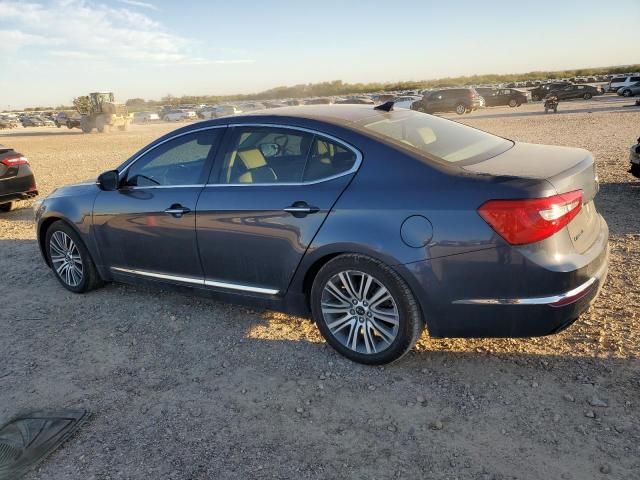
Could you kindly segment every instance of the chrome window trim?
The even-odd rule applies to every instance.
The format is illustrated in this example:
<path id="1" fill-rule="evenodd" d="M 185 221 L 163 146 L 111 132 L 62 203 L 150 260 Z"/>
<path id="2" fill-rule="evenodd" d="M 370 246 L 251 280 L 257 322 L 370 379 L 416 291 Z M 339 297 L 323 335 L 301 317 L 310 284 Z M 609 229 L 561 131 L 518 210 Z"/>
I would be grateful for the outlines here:
<path id="1" fill-rule="evenodd" d="M 256 127 L 265 128 L 273 127 L 305 132 L 325 138 L 339 144 L 353 153 L 356 157 L 354 164 L 349 170 L 327 177 L 315 180 L 303 182 L 284 182 L 262 183 L 232 183 L 228 184 L 216 183 L 207 183 L 204 187 L 239 187 L 294 186 L 312 185 L 329 181 L 355 173 L 361 166 L 363 156 L 359 149 L 341 139 L 329 134 L 309 128 L 276 123 L 234 123 L 227 125 L 230 127 Z"/>
<path id="2" fill-rule="evenodd" d="M 268 295 L 276 295 L 280 290 L 261 287 L 225 282 L 200 278 L 173 275 L 143 270 L 112 266 L 110 269 L 116 272 L 166 280 L 197 285 L 221 288 L 246 292 L 257 293 Z"/>
<path id="3" fill-rule="evenodd" d="M 332 135 L 308 128 L 277 123 L 233 123 L 229 124 L 209 126 L 191 130 L 174 135 L 166 139 L 141 153 L 134 158 L 120 171 L 118 171 L 119 179 L 135 163 L 143 156 L 164 144 L 175 139 L 190 134 L 215 129 L 233 127 L 273 127 L 301 131 L 326 138 L 339 144 L 355 154 L 356 158 L 353 167 L 344 172 L 312 181 L 300 182 L 246 183 L 220 184 L 221 183 L 207 183 L 203 185 L 169 185 L 141 187 L 128 187 L 131 189 L 141 189 L 201 187 L 253 187 L 276 186 L 293 186 L 312 185 L 329 181 L 355 173 L 360 167 L 362 162 L 363 156 L 360 150 L 343 140 Z"/>
<path id="4" fill-rule="evenodd" d="M 135 186 L 126 186 L 121 188 L 121 190 L 138 190 L 157 189 L 180 188 L 203 188 L 206 184 L 194 184 L 192 185 L 167 185 Z"/>

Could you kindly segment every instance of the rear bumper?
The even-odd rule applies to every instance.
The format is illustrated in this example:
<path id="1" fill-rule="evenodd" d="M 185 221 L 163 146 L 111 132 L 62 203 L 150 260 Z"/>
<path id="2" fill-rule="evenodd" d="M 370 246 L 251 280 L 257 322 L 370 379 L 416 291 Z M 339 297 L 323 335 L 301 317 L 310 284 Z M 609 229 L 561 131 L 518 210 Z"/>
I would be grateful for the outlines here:
<path id="1" fill-rule="evenodd" d="M 593 245 L 582 257 L 583 262 L 570 269 L 554 269 L 536 264 L 515 250 L 490 249 L 410 264 L 401 266 L 401 270 L 420 302 L 430 335 L 434 337 L 527 337 L 542 336 L 558 332 L 572 324 L 594 301 L 606 279 L 608 267 L 608 227 L 602 218 L 600 234 Z"/>
<path id="2" fill-rule="evenodd" d="M 21 200 L 25 200 L 36 197 L 38 194 L 38 190 L 34 190 L 26 192 L 18 192 L 2 195 L 0 195 L 0 204 L 7 203 L 13 201 Z"/>

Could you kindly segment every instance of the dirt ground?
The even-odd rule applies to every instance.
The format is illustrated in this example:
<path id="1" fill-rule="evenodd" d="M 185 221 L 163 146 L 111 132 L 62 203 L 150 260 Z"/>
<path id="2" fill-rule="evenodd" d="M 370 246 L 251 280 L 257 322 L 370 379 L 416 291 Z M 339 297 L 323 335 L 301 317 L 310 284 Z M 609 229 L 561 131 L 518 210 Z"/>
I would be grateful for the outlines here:
<path id="1" fill-rule="evenodd" d="M 72 479 L 393 479 L 640 479 L 640 182 L 628 174 L 628 148 L 640 134 L 640 110 L 620 107 L 630 100 L 603 97 L 587 102 L 562 103 L 558 114 L 543 115 L 541 105 L 488 109 L 455 119 L 514 140 L 581 147 L 596 154 L 601 188 L 596 204 L 611 229 L 611 258 L 609 278 L 597 302 L 577 323 L 559 335 L 535 339 L 435 340 L 423 335 L 415 350 L 398 363 L 382 368 L 365 367 L 346 361 L 325 344 L 312 322 L 276 313 L 257 311 L 166 291 L 112 284 L 83 296 L 74 295 L 61 288 L 41 259 L 36 245 L 30 202 L 22 202 L 16 211 L 0 216 L 0 423 L 20 411 L 56 407 L 84 407 L 95 413 L 77 435 L 27 476 L 27 480 Z M 34 128 L 0 132 L 0 141 L 29 156 L 43 196 L 61 184 L 85 180 L 119 164 L 127 155 L 176 125 L 134 126 L 129 132 L 83 135 L 77 130 Z"/>

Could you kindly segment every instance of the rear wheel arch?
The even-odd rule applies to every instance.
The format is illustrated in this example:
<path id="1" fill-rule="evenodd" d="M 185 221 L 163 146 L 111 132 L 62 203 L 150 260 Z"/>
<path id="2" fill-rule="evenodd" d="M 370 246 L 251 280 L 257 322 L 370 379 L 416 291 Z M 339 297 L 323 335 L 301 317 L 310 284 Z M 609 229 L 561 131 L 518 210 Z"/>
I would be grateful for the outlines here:
<path id="1" fill-rule="evenodd" d="M 411 292 L 415 299 L 423 319 L 427 332 L 430 332 L 430 320 L 429 315 L 426 315 L 422 299 L 418 296 L 411 280 L 407 278 L 407 272 L 405 268 L 399 268 L 398 264 L 394 262 L 389 262 L 389 259 L 381 258 L 373 252 L 349 250 L 331 252 L 321 256 L 313 261 L 310 267 L 306 270 L 302 284 L 302 292 L 305 297 L 306 304 L 310 312 L 311 300 L 311 291 L 315 280 L 322 267 L 335 258 L 341 256 L 358 255 L 383 264 L 395 272 L 402 278 Z"/>

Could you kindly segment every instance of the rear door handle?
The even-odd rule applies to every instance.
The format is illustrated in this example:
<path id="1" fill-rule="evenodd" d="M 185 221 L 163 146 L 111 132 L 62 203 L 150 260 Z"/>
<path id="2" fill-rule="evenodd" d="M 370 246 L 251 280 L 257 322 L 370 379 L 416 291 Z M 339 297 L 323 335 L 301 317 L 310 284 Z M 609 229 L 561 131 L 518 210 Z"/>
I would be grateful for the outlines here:
<path id="1" fill-rule="evenodd" d="M 178 218 L 182 217 L 183 215 L 188 213 L 191 211 L 189 208 L 181 206 L 180 204 L 175 204 L 170 207 L 164 210 L 164 213 L 166 213 Z"/>
<path id="2" fill-rule="evenodd" d="M 286 212 L 294 214 L 300 214 L 304 215 L 318 212 L 320 208 L 308 205 L 306 202 L 295 202 L 289 207 L 282 209 Z"/>

